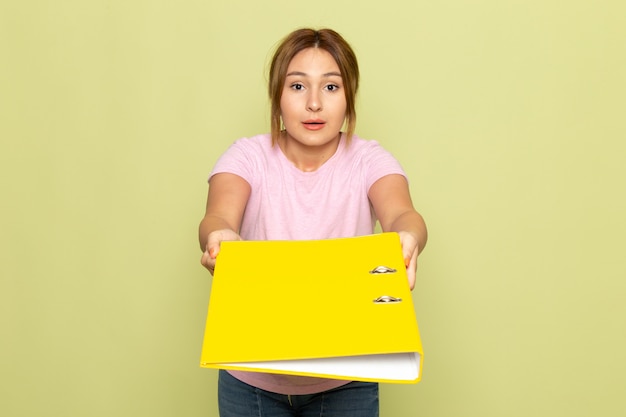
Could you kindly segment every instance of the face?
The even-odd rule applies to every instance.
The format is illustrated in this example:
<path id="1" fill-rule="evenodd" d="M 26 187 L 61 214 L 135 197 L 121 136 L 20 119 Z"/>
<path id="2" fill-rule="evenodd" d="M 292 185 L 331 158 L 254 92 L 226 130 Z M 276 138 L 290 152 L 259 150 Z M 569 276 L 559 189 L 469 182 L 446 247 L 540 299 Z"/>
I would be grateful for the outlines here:
<path id="1" fill-rule="evenodd" d="M 333 58 L 327 51 L 317 48 L 308 48 L 296 54 L 289 64 L 281 98 L 281 114 L 287 134 L 287 138 L 299 146 L 313 147 L 336 146 L 346 113 L 346 102 L 343 83 L 338 65 Z"/>

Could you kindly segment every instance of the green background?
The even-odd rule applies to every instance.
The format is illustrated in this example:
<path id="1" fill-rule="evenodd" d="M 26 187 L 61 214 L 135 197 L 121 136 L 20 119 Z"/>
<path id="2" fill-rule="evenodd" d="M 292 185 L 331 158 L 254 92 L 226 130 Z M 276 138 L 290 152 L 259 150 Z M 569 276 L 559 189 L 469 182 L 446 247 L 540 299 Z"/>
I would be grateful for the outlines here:
<path id="1" fill-rule="evenodd" d="M 236 139 L 269 130 L 265 67 L 271 50 L 280 37 L 300 26 L 333 27 L 353 44 L 363 68 L 357 131 L 362 137 L 379 140 L 400 160 L 410 177 L 413 199 L 429 225 L 430 242 L 421 258 L 414 298 L 425 351 L 424 379 L 417 385 L 382 385 L 381 415 L 399 417 L 623 416 L 626 412 L 626 263 L 625 248 L 626 178 L 626 7 L 623 1 L 492 0 L 388 1 L 374 3 L 328 0 L 314 2 L 206 0 L 1 1 L 0 6 L 0 228 L 0 415 L 5 416 L 216 416 L 216 372 L 198 367 L 210 278 L 200 265 L 196 231 L 205 206 L 206 178 L 217 157 Z"/>

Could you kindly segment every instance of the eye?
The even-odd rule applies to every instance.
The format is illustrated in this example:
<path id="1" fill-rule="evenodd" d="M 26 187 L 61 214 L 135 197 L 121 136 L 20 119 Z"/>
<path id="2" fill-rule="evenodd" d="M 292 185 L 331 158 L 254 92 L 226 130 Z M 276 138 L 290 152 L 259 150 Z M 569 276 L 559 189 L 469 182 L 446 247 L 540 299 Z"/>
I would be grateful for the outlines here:
<path id="1" fill-rule="evenodd" d="M 291 85 L 291 87 L 293 90 L 300 91 L 304 89 L 304 88 L 303 84 L 299 83 L 295 83 Z"/>
<path id="2" fill-rule="evenodd" d="M 334 84 L 330 84 L 325 87 L 327 91 L 332 92 L 334 92 L 338 90 L 339 88 L 339 86 Z"/>

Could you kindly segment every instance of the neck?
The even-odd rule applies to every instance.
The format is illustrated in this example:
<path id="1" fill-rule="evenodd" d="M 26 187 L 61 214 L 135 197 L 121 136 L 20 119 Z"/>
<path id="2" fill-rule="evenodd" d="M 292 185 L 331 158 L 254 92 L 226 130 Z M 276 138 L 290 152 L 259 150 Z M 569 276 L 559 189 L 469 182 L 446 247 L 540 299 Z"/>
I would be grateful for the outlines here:
<path id="1" fill-rule="evenodd" d="M 312 172 L 318 169 L 329 159 L 334 155 L 338 148 L 341 137 L 341 132 L 331 141 L 322 145 L 316 146 L 305 145 L 293 139 L 288 137 L 286 132 L 282 132 L 278 142 L 280 148 L 287 159 L 293 163 L 295 167 L 304 172 Z"/>

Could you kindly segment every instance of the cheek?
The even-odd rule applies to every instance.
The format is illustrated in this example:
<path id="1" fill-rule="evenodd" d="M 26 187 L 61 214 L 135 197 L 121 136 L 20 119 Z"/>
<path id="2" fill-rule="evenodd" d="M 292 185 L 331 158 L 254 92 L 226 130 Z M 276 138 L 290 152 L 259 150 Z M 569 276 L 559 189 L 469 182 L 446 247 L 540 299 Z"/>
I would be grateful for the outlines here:
<path id="1" fill-rule="evenodd" d="M 340 115 L 343 118 L 345 118 L 347 114 L 347 104 L 342 100 L 341 100 L 337 102 L 335 108 L 334 106 L 334 110 L 339 118 Z"/>
<path id="2" fill-rule="evenodd" d="M 294 103 L 288 99 L 287 99 L 282 98 L 280 104 L 280 112 L 283 119 L 289 118 L 294 115 L 295 112 L 294 107 Z"/>
<path id="3" fill-rule="evenodd" d="M 347 109 L 347 101 L 344 96 L 337 96 L 333 102 L 333 105 L 336 111 L 346 113 Z"/>

